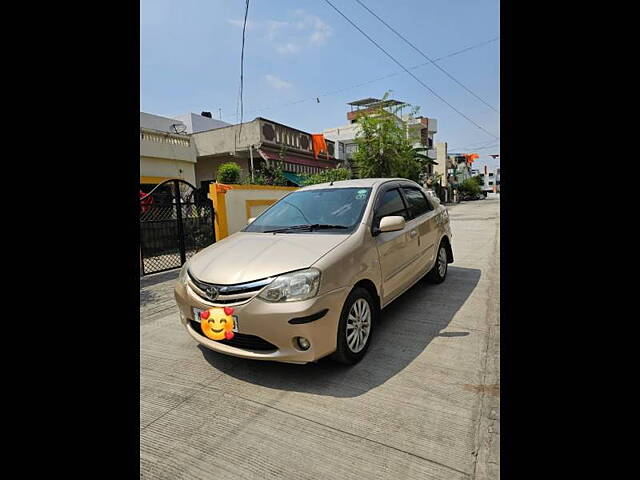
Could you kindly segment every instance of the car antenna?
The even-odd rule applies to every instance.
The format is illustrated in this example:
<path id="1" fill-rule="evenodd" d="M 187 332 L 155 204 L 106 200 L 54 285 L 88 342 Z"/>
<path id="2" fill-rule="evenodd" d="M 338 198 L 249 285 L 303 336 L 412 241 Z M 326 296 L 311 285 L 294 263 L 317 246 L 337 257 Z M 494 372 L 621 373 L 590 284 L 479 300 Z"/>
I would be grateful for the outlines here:
<path id="1" fill-rule="evenodd" d="M 333 186 L 333 180 L 330 182 L 330 186 Z"/>

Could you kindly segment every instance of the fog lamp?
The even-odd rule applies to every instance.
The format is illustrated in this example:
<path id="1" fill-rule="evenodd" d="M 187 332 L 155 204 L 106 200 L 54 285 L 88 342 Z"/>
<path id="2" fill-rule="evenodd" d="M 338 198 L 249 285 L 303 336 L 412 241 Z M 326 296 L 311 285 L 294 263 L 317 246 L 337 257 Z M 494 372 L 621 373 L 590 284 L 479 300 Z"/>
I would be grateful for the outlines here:
<path id="1" fill-rule="evenodd" d="M 310 347 L 310 343 L 306 338 L 302 337 L 297 337 L 297 343 L 300 349 L 303 350 L 308 350 Z"/>

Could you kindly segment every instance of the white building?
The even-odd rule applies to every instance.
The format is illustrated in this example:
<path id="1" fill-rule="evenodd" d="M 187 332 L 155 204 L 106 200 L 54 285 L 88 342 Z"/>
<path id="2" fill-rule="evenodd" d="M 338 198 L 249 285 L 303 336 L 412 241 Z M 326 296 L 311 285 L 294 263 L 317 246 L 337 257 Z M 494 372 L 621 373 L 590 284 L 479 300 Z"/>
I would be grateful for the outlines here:
<path id="1" fill-rule="evenodd" d="M 436 156 L 433 136 L 437 131 L 437 120 L 424 117 L 418 117 L 414 118 L 409 115 L 403 115 L 402 110 L 408 104 L 395 100 L 385 100 L 374 98 L 366 98 L 346 104 L 351 107 L 347 115 L 348 124 L 324 130 L 323 133 L 326 139 L 336 142 L 336 159 L 349 164 L 353 155 L 357 149 L 356 139 L 359 129 L 357 122 L 358 116 L 381 107 L 395 114 L 400 125 L 407 125 L 413 129 L 418 129 L 418 141 L 413 145 L 428 147 L 427 156 L 435 160 Z"/>
<path id="2" fill-rule="evenodd" d="M 448 172 L 450 167 L 450 161 L 448 155 L 448 146 L 447 142 L 438 142 L 436 145 L 436 165 L 434 165 L 434 173 L 439 174 L 440 176 L 440 185 L 443 187 L 447 187 L 449 184 L 448 180 L 449 178 Z"/>
<path id="3" fill-rule="evenodd" d="M 500 169 L 499 167 L 494 170 L 489 170 L 485 164 L 483 170 L 480 174 L 482 181 L 483 179 L 484 184 L 482 188 L 483 192 L 500 192 Z"/>
<path id="4" fill-rule="evenodd" d="M 201 114 L 189 113 L 174 116 L 175 119 L 178 120 L 186 125 L 186 133 L 191 134 L 224 127 L 231 125 L 231 124 L 221 120 L 213 119 L 210 112 L 202 112 Z"/>
<path id="5" fill-rule="evenodd" d="M 336 144 L 336 158 L 343 162 L 350 161 L 352 156 L 357 150 L 357 145 L 355 140 L 359 129 L 358 125 L 354 123 L 355 124 L 349 124 L 325 130 L 323 133 L 326 139 L 334 141 Z"/>
<path id="6" fill-rule="evenodd" d="M 464 154 L 460 153 L 450 153 L 448 156 L 449 162 L 448 175 L 450 184 L 459 184 L 475 175 L 472 172 L 471 164 L 469 164 Z"/>

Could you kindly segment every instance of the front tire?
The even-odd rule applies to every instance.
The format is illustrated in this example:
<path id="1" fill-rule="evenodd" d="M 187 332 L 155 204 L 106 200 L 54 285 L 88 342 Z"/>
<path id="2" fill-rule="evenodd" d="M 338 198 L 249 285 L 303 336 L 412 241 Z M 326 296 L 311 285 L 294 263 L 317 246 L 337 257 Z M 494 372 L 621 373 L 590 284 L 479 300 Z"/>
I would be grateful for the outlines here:
<path id="1" fill-rule="evenodd" d="M 427 275 L 427 279 L 431 282 L 437 284 L 444 282 L 448 269 L 448 260 L 446 248 L 443 241 L 441 242 L 438 248 L 438 252 L 436 257 L 436 261 L 432 269 Z"/>
<path id="2" fill-rule="evenodd" d="M 351 292 L 347 298 L 343 307 L 337 331 L 337 348 L 332 357 L 338 362 L 351 365 L 360 361 L 364 356 L 370 345 L 373 328 L 377 319 L 377 310 L 375 301 L 367 289 L 359 287 Z"/>

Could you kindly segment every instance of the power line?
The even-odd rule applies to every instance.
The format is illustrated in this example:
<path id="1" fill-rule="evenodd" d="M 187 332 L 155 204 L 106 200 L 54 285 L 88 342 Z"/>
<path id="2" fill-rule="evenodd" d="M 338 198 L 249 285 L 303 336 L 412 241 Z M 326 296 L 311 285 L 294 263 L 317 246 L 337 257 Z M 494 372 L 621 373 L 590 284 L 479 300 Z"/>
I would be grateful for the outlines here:
<path id="1" fill-rule="evenodd" d="M 390 74 L 348 87 L 330 92 L 320 95 L 321 97 L 343 92 L 350 89 L 359 87 L 395 76 L 405 72 L 398 71 Z M 435 62 L 458 55 L 465 52 L 498 40 L 499 36 L 490 40 L 479 43 L 458 51 L 434 59 Z M 410 70 L 414 70 L 431 64 L 433 62 L 425 62 L 408 68 Z"/>
<path id="2" fill-rule="evenodd" d="M 239 94 L 240 110 L 240 125 L 237 137 L 238 141 L 239 140 L 242 128 L 243 116 L 243 73 L 244 59 L 245 39 L 246 25 L 248 13 L 249 5 L 249 0 L 246 0 L 244 20 L 243 27 L 242 38 L 241 57 L 240 80 L 240 90 Z M 235 150 L 235 144 L 234 146 L 234 152 Z"/>
<path id="3" fill-rule="evenodd" d="M 397 71 L 390 74 L 336 90 L 330 91 L 323 94 L 317 95 L 315 97 L 302 99 L 292 102 L 253 109 L 246 113 L 250 113 L 273 109 L 280 107 L 285 107 L 294 105 L 309 101 L 314 101 L 318 97 L 322 98 L 340 93 L 393 77 L 405 73 L 404 71 Z M 459 55 L 466 52 L 494 42 L 500 39 L 500 36 L 482 42 L 434 59 L 435 63 L 436 62 Z M 431 65 L 431 62 L 426 62 L 409 67 L 410 70 L 414 70 L 426 66 Z M 231 118 L 234 114 L 224 115 L 224 118 Z M 237 111 L 235 115 L 237 120 Z"/>
<path id="4" fill-rule="evenodd" d="M 494 148 L 500 145 L 501 144 L 497 143 L 495 144 L 483 147 L 475 148 L 471 150 L 482 150 Z"/>
<path id="5" fill-rule="evenodd" d="M 328 0 L 323 0 L 328 4 L 355 28 L 362 34 L 395 63 L 411 76 L 426 89 L 457 113 L 475 126 L 494 138 L 498 138 L 497 136 L 490 132 L 452 105 L 412 73 L 401 63 L 396 59 L 352 21 Z"/>
<path id="6" fill-rule="evenodd" d="M 500 35 L 496 37 L 491 39 L 477 44 L 472 45 L 461 50 L 454 52 L 451 54 L 441 57 L 435 58 L 433 61 L 437 62 L 443 59 L 451 57 L 479 47 L 496 41 L 500 39 Z M 428 62 L 419 65 L 422 66 L 428 65 L 432 62 Z"/>
<path id="7" fill-rule="evenodd" d="M 496 143 L 494 142 L 496 141 L 492 140 L 479 143 L 477 143 L 470 147 L 463 147 L 465 148 L 457 147 L 448 147 L 448 150 L 455 150 L 466 151 L 483 148 L 491 147 L 500 144 L 500 142 Z M 499 136 L 498 139 L 499 141 Z"/>
<path id="8" fill-rule="evenodd" d="M 454 154 L 456 150 L 457 151 L 463 152 L 464 151 L 468 151 L 481 150 L 493 148 L 497 147 L 501 143 L 493 143 L 495 144 L 485 146 L 477 147 L 465 148 L 449 147 L 447 148 L 448 152 L 450 149 Z"/>
<path id="9" fill-rule="evenodd" d="M 468 147 L 466 147 L 467 150 L 475 148 L 485 147 L 486 146 L 494 143 L 494 140 L 490 140 L 492 141 L 486 141 L 478 143 L 475 143 L 474 146 Z M 499 136 L 498 139 L 499 141 Z"/>
<path id="10" fill-rule="evenodd" d="M 467 91 L 484 104 L 499 114 L 500 112 L 490 104 L 457 79 L 418 48 L 392 27 L 369 8 L 360 0 L 354 0 L 359 4 L 405 42 L 437 68 L 440 70 L 451 79 Z"/>

